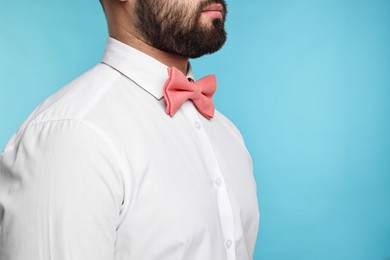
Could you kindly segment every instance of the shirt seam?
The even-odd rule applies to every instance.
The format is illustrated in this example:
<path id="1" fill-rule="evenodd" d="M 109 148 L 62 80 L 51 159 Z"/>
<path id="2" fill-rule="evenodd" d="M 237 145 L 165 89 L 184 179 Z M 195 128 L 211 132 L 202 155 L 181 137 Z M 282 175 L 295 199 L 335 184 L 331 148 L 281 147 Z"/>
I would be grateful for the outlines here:
<path id="1" fill-rule="evenodd" d="M 123 221 L 123 216 L 125 216 L 126 212 L 129 207 L 128 203 L 129 199 L 127 194 L 126 189 L 127 180 L 125 176 L 124 165 L 123 160 L 120 159 L 120 154 L 114 143 L 108 135 L 100 128 L 94 124 L 86 120 L 75 118 L 62 118 L 60 119 L 50 119 L 39 121 L 34 121 L 29 124 L 25 127 L 23 131 L 15 142 L 15 144 L 19 143 L 22 138 L 26 132 L 26 130 L 36 125 L 48 123 L 61 122 L 71 121 L 79 123 L 85 126 L 99 136 L 108 146 L 113 156 L 117 166 L 117 170 L 122 182 L 123 190 L 123 202 L 122 200 L 123 209 L 120 210 L 122 216 L 118 222 L 118 228 Z M 18 146 L 14 145 L 3 152 L 3 154 L 7 153 L 11 151 Z"/>

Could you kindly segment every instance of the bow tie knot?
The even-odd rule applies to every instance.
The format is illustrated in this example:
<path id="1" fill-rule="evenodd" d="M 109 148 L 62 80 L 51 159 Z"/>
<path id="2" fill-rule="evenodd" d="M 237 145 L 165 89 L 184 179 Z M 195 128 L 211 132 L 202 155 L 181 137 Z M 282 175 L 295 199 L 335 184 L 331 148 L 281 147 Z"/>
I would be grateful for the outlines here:
<path id="1" fill-rule="evenodd" d="M 195 82 L 191 79 L 187 79 L 185 75 L 180 71 L 174 67 L 168 68 L 169 77 L 163 89 L 164 93 L 164 97 L 167 104 L 166 113 L 172 116 L 177 112 L 183 103 L 187 100 L 192 100 L 195 106 L 202 115 L 209 119 L 213 117 L 214 113 L 214 105 L 212 100 L 212 96 L 215 92 L 216 88 L 216 80 L 215 75 L 210 75 L 203 78 Z"/>
<path id="2" fill-rule="evenodd" d="M 193 88 L 194 91 L 192 96 L 191 99 L 194 100 L 199 99 L 201 97 L 202 93 L 201 88 L 197 86 L 197 85 L 192 79 L 188 81 L 191 82 L 192 82 Z"/>

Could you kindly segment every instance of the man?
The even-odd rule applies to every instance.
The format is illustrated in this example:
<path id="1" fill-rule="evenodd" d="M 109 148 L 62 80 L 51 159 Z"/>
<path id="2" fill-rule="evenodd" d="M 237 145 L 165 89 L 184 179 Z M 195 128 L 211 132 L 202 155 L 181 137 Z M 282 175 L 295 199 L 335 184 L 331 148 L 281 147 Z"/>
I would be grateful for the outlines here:
<path id="1" fill-rule="evenodd" d="M 240 134 L 233 124 L 214 108 L 211 97 L 215 90 L 215 77 L 209 76 L 195 82 L 188 60 L 220 49 L 225 41 L 224 23 L 226 15 L 226 3 L 222 0 L 103 0 L 102 4 L 107 18 L 110 37 L 100 63 L 44 101 L 31 115 L 6 145 L 0 164 L 0 222 L 2 226 L 0 238 L 0 260 L 40 259 L 71 260 L 102 260 L 115 259 L 138 260 L 187 260 L 252 259 L 257 233 L 259 217 L 251 160 Z"/>

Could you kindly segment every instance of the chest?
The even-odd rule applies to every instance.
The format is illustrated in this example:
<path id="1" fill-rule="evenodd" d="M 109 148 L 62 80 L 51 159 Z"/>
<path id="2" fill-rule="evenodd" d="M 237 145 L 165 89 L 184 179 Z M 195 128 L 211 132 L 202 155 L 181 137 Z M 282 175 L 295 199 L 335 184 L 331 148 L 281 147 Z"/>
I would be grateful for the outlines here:
<path id="1" fill-rule="evenodd" d="M 190 256 L 196 257 L 196 253 L 190 251 L 202 252 L 202 257 L 193 259 L 226 259 L 225 241 L 246 241 L 245 234 L 250 224 L 257 221 L 257 208 L 256 189 L 253 177 L 251 160 L 243 142 L 218 116 L 210 120 L 201 117 L 189 100 L 182 107 L 173 118 L 162 112 L 164 103 L 150 107 L 144 106 L 139 113 L 133 113 L 131 118 L 121 121 L 121 125 L 113 125 L 111 131 L 125 161 L 124 173 L 126 177 L 124 206 L 122 221 L 118 229 L 118 246 L 125 255 L 146 259 L 149 246 L 153 248 L 153 254 L 157 254 L 159 259 L 163 259 L 164 252 L 169 251 L 166 259 L 191 259 Z M 128 110 L 141 109 L 137 106 Z M 131 248 L 137 248 L 131 252 Z M 150 259 L 154 259 L 151 254 Z"/>

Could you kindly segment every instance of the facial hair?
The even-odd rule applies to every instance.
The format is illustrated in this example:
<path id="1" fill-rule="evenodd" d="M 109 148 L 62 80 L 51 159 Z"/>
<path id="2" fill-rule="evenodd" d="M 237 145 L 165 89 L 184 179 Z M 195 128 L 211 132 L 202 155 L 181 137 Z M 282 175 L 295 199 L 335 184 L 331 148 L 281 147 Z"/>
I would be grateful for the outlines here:
<path id="1" fill-rule="evenodd" d="M 218 51 L 225 43 L 227 36 L 224 26 L 226 15 L 226 5 L 225 0 L 207 0 L 199 3 L 197 7 L 191 10 L 182 4 L 177 0 L 137 0 L 135 4 L 136 28 L 146 42 L 156 48 L 169 53 L 189 58 L 195 58 Z M 214 3 L 222 4 L 224 10 L 222 19 L 214 18 L 211 25 L 201 23 L 202 10 Z"/>

